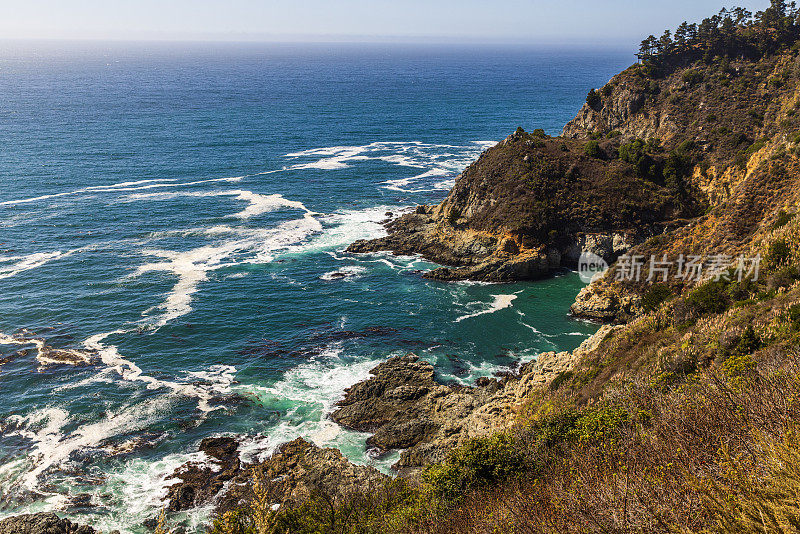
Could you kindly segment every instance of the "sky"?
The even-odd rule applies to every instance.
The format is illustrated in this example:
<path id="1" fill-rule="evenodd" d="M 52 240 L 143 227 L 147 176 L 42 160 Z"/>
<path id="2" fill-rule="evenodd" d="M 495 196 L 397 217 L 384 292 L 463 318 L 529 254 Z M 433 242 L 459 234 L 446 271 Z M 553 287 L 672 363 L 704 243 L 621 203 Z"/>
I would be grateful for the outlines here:
<path id="1" fill-rule="evenodd" d="M 718 0 L 339 0 L 0 0 L 0 39 L 172 40 L 213 41 L 324 42 L 330 41 L 377 42 L 528 43 L 533 44 L 615 44 L 627 46 L 638 42 L 647 35 L 675 27 L 683 20 L 696 21 L 715 13 L 725 4 Z M 768 7 L 768 0 L 737 3 L 754 11 Z"/>

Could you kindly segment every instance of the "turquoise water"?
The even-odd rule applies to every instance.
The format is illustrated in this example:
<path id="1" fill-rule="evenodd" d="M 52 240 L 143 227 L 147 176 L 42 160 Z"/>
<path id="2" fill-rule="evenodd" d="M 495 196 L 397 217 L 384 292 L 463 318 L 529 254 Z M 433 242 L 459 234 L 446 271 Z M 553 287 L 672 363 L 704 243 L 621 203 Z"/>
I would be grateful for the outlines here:
<path id="1" fill-rule="evenodd" d="M 484 150 L 521 125 L 555 134 L 576 113 L 589 87 L 599 86 L 629 62 L 628 55 L 611 51 L 399 46 L 5 44 L 0 51 L 0 349 L 0 517 L 24 511 L 55 510 L 103 528 L 139 533 L 141 522 L 156 515 L 173 469 L 190 459 L 200 459 L 195 451 L 200 438 L 222 434 L 246 434 L 245 455 L 251 459 L 268 456 L 278 444 L 299 436 L 340 449 L 354 461 L 387 470 L 396 457 L 372 458 L 364 445 L 365 435 L 340 429 L 326 417 L 346 387 L 368 376 L 369 369 L 392 355 L 414 352 L 434 363 L 442 380 L 465 383 L 509 369 L 545 350 L 572 350 L 596 328 L 567 317 L 568 307 L 582 285 L 575 273 L 536 283 L 497 285 L 431 283 L 420 275 L 434 266 L 417 257 L 351 256 L 342 251 L 355 239 L 381 236 L 384 214 L 442 200 L 457 174 Z M 52 364 L 56 350 L 67 350 L 84 365 Z M 186 526 L 198 525 L 209 510 L 185 513 Z"/>

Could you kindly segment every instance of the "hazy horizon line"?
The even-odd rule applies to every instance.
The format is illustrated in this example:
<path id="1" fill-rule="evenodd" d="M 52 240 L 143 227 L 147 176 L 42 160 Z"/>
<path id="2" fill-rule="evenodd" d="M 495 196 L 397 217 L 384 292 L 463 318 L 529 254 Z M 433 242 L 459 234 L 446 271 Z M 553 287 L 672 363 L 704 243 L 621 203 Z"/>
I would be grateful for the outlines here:
<path id="1" fill-rule="evenodd" d="M 638 41 L 634 39 L 610 39 L 606 40 L 565 38 L 539 39 L 475 37 L 457 36 L 433 36 L 429 35 L 411 36 L 406 35 L 388 36 L 336 34 L 303 34 L 279 35 L 197 36 L 186 36 L 170 37 L 160 36 L 114 37 L 110 36 L 56 37 L 23 36 L 17 37 L 0 37 L 0 43 L 131 43 L 242 44 L 372 44 L 425 45 L 450 45 L 479 46 L 484 45 L 507 46 L 550 46 L 582 48 L 599 46 L 608 49 L 632 49 Z"/>

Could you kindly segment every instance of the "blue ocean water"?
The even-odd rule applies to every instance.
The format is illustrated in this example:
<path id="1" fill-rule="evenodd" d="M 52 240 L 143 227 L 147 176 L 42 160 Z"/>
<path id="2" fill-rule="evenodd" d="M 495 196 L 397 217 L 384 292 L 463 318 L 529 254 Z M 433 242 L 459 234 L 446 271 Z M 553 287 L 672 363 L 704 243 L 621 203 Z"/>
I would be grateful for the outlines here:
<path id="1" fill-rule="evenodd" d="M 142 521 L 157 515 L 173 469 L 190 459 L 201 459 L 195 448 L 202 437 L 231 433 L 250 435 L 244 448 L 247 458 L 267 457 L 278 444 L 299 436 L 340 449 L 354 461 L 387 470 L 396 457 L 372 458 L 364 446 L 365 435 L 340 429 L 326 417 L 346 387 L 368 376 L 369 369 L 392 355 L 413 352 L 435 363 L 441 379 L 466 383 L 514 366 L 544 350 L 571 350 L 596 329 L 566 316 L 569 305 L 582 284 L 573 273 L 542 282 L 501 285 L 432 283 L 420 277 L 432 265 L 417 257 L 350 256 L 342 250 L 355 239 L 382 236 L 385 215 L 442 199 L 460 171 L 483 150 L 521 126 L 554 134 L 577 112 L 589 87 L 598 87 L 630 62 L 627 53 L 603 50 L 391 45 L 133 44 L 4 43 L 0 48 L 0 424 L 0 517 L 25 511 L 56 510 L 101 528 L 140 533 Z M 207 508 L 183 516 L 190 529 L 206 519 Z"/>

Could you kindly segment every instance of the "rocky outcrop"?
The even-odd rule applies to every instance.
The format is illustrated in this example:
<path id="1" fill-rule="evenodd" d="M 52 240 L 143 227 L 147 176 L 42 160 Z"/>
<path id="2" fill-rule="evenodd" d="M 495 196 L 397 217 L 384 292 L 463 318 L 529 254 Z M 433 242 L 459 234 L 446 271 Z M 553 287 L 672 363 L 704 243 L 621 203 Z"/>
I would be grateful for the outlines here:
<path id="1" fill-rule="evenodd" d="M 413 355 L 394 357 L 371 370 L 372 377 L 347 389 L 337 408 L 331 415 L 334 421 L 348 428 L 373 433 L 366 443 L 382 452 L 392 449 L 405 449 L 398 464 L 398 468 L 419 465 L 441 459 L 439 452 L 448 450 L 454 444 L 451 438 L 470 431 L 462 427 L 463 419 L 489 400 L 498 387 L 497 381 L 492 381 L 484 387 L 472 388 L 446 386 L 435 381 L 433 365 Z"/>
<path id="2" fill-rule="evenodd" d="M 267 460 L 254 464 L 246 464 L 241 461 L 238 451 L 239 441 L 232 437 L 220 437 L 203 439 L 199 449 L 209 457 L 209 462 L 190 462 L 180 467 L 173 476 L 181 481 L 170 487 L 166 498 L 169 510 L 176 511 L 213 503 L 218 513 L 236 509 L 243 503 L 253 499 L 253 477 L 258 476 L 264 492 L 277 509 L 283 506 L 293 507 L 303 502 L 314 492 L 321 492 L 334 498 L 348 495 L 358 490 L 381 484 L 389 478 L 371 467 L 358 466 L 351 463 L 336 449 L 321 448 L 299 438 L 283 445 Z"/>
<path id="3" fill-rule="evenodd" d="M 252 483 L 255 476 L 260 478 L 265 495 L 272 501 L 275 510 L 285 507 L 291 508 L 303 503 L 313 494 L 321 494 L 336 500 L 346 497 L 360 491 L 368 491 L 378 488 L 391 479 L 373 467 L 355 465 L 348 461 L 339 450 L 331 448 L 322 448 L 305 441 L 301 437 L 283 445 L 267 460 L 258 464 L 247 466 L 234 478 L 217 500 L 217 511 L 235 509 L 240 503 L 249 501 L 252 497 Z"/>
<path id="4" fill-rule="evenodd" d="M 667 187 L 639 178 L 630 163 L 611 157 L 617 151 L 613 141 L 604 142 L 594 156 L 587 155 L 584 142 L 535 135 L 520 130 L 487 151 L 461 174 L 446 199 L 438 206 L 423 206 L 388 223 L 388 235 L 378 239 L 353 243 L 347 250 L 352 253 L 388 251 L 402 255 L 418 254 L 445 267 L 424 274 L 429 278 L 446 281 L 467 279 L 494 282 L 503 282 L 544 278 L 563 268 L 575 268 L 582 251 L 592 251 L 611 262 L 633 244 L 663 231 L 663 226 L 679 217 L 693 214 L 696 206 L 677 197 Z"/>
<path id="5" fill-rule="evenodd" d="M 444 281 L 463 280 L 467 279 L 491 282 L 504 282 L 518 280 L 542 278 L 561 268 L 561 256 L 557 249 L 540 247 L 531 249 L 524 248 L 513 237 L 466 229 L 455 228 L 442 219 L 440 209 L 422 205 L 412 213 L 404 215 L 388 224 L 389 235 L 380 239 L 356 241 L 346 249 L 351 253 L 361 253 L 389 251 L 397 255 L 422 255 L 427 259 L 446 266 L 426 273 L 423 277 Z"/>
<path id="6" fill-rule="evenodd" d="M 641 313 L 641 297 L 635 293 L 631 292 L 603 280 L 586 286 L 580 291 L 570 309 L 570 313 L 576 317 L 607 323 L 624 323 L 635 317 Z"/>
<path id="7" fill-rule="evenodd" d="M 54 513 L 38 513 L 34 514 L 28 514 L 11 517 L 0 521 L 0 534 L 97 534 L 97 531 L 90 527 L 77 525 L 66 519 L 60 518 Z"/>
<path id="8" fill-rule="evenodd" d="M 577 236 L 573 245 L 567 248 L 564 252 L 564 259 L 570 265 L 577 265 L 581 255 L 585 253 L 589 253 L 598 256 L 604 260 L 609 264 L 613 263 L 617 258 L 642 241 L 643 236 L 637 232 L 631 231 L 629 232 L 620 232 L 581 234 Z"/>
<path id="9" fill-rule="evenodd" d="M 205 453 L 208 462 L 188 462 L 176 470 L 172 477 L 181 481 L 169 487 L 167 495 L 168 508 L 173 511 L 179 511 L 189 509 L 206 503 L 213 499 L 231 479 L 239 475 L 242 470 L 238 452 L 238 441 L 231 437 L 204 438 L 200 443 L 199 451 Z"/>
<path id="10" fill-rule="evenodd" d="M 630 69 L 614 77 L 608 84 L 609 91 L 601 92 L 600 103 L 593 107 L 585 103 L 574 118 L 563 127 L 562 136 L 566 138 L 587 139 L 598 132 L 603 133 L 617 131 L 624 138 L 645 138 L 658 137 L 663 140 L 671 139 L 679 132 L 670 110 L 659 107 L 646 106 L 647 102 L 653 98 L 653 92 L 661 92 L 658 84 L 652 86 L 642 83 L 641 79 L 631 76 Z"/>
<path id="11" fill-rule="evenodd" d="M 373 433 L 366 443 L 383 451 L 391 449 L 404 449 L 399 460 L 394 467 L 409 475 L 414 468 L 443 460 L 451 450 L 471 438 L 487 436 L 511 426 L 524 399 L 536 389 L 544 387 L 560 373 L 569 370 L 588 353 L 597 349 L 603 340 L 619 328 L 606 325 L 573 352 L 550 352 L 541 354 L 535 361 L 523 365 L 518 375 L 495 379 L 480 379 L 475 387 L 452 387 L 435 382 L 432 365 L 412 355 L 392 358 L 373 369 L 370 378 L 349 388 L 332 417 L 337 422 L 350 428 Z"/>

